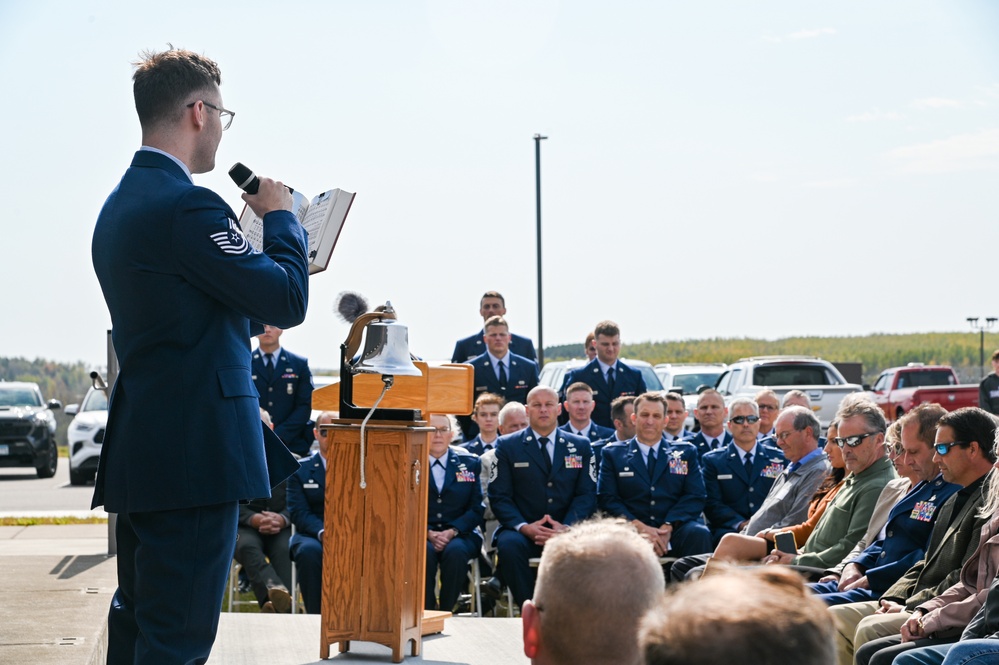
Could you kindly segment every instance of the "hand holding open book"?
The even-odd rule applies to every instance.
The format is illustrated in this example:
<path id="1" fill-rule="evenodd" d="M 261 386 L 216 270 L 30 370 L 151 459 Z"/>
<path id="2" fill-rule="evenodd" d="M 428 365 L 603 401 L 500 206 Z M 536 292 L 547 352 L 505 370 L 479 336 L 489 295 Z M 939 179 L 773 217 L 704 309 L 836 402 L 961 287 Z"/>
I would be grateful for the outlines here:
<path id="1" fill-rule="evenodd" d="M 339 189 L 332 189 L 316 196 L 310 201 L 298 191 L 293 193 L 294 202 L 292 211 L 308 233 L 308 253 L 310 274 L 325 270 L 328 266 L 334 248 L 354 198 L 356 194 Z M 239 218 L 239 223 L 248 242 L 258 251 L 262 251 L 263 239 L 263 220 L 252 211 L 249 206 L 245 206 Z"/>

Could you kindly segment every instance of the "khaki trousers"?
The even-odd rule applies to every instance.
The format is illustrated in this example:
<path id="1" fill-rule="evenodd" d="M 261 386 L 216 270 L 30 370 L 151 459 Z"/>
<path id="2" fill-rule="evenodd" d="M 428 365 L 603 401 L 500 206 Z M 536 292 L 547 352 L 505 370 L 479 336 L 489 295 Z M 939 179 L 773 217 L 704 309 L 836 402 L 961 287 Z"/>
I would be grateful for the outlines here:
<path id="1" fill-rule="evenodd" d="M 877 601 L 836 605 L 829 608 L 834 618 L 836 629 L 837 653 L 838 665 L 854 665 L 854 652 L 867 642 L 882 637 L 899 634 L 901 626 L 909 618 L 910 613 L 906 611 L 888 614 L 875 614 L 879 606 Z"/>

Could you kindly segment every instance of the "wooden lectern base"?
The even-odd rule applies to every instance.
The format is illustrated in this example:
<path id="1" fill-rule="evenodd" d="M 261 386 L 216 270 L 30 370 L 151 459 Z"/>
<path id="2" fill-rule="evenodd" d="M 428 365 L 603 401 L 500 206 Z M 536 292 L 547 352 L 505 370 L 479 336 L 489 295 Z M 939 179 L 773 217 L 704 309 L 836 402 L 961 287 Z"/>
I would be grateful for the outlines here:
<path id="1" fill-rule="evenodd" d="M 369 422 L 365 430 L 366 450 L 366 488 L 360 488 L 360 421 L 338 419 L 332 424 L 327 468 L 321 618 L 321 659 L 328 659 L 331 646 L 336 643 L 341 653 L 350 650 L 350 640 L 373 642 L 391 647 L 395 664 L 401 662 L 408 642 L 411 656 L 421 654 L 425 568 L 427 482 L 431 477 L 427 464 L 430 427 L 422 423 Z"/>

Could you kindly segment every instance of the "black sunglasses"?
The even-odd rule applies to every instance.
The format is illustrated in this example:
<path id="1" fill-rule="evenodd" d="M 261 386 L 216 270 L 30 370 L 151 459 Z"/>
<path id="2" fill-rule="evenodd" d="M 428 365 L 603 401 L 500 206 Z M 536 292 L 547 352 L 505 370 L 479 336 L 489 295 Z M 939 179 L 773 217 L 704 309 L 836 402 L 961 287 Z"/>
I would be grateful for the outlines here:
<path id="1" fill-rule="evenodd" d="M 732 422 L 738 425 L 742 425 L 747 423 L 752 424 L 756 423 L 760 420 L 759 416 L 751 415 L 747 416 L 738 416 L 730 418 L 731 422 Z"/>
<path id="2" fill-rule="evenodd" d="M 860 435 L 856 435 L 848 437 L 842 437 L 833 438 L 832 441 L 840 448 L 847 446 L 852 448 L 861 445 L 864 439 L 882 433 L 880 432 L 870 432 Z"/>

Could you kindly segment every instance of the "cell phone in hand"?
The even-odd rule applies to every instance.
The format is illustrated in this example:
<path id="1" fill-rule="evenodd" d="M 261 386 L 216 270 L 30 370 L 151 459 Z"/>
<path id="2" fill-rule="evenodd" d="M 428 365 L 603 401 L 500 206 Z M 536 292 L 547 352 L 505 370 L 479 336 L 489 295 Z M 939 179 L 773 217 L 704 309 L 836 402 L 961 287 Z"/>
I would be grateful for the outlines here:
<path id="1" fill-rule="evenodd" d="M 775 533 L 775 548 L 778 550 L 787 554 L 796 554 L 797 550 L 796 541 L 793 532 L 789 531 Z"/>

